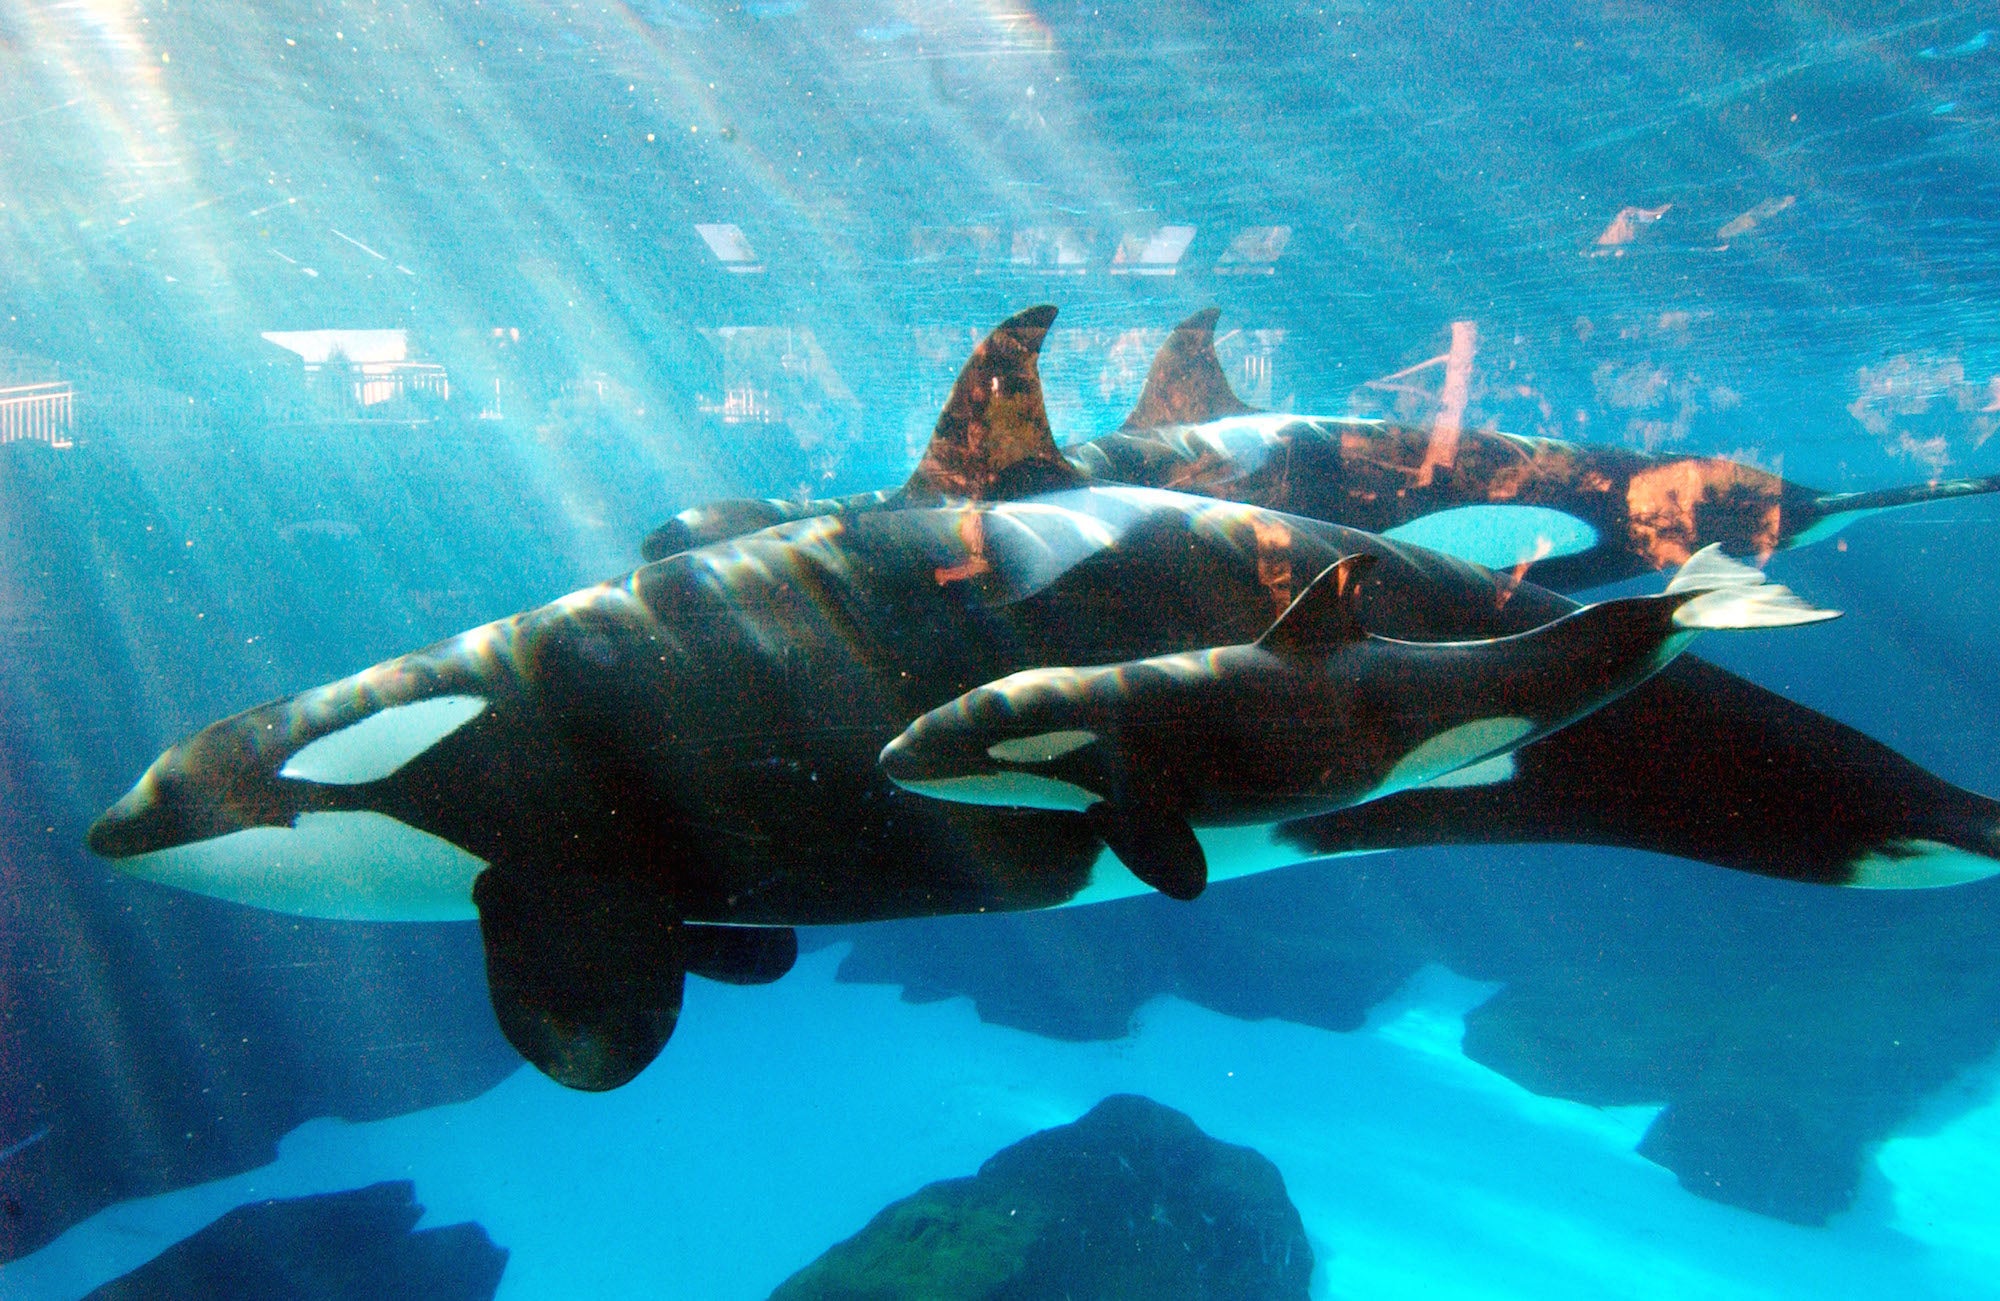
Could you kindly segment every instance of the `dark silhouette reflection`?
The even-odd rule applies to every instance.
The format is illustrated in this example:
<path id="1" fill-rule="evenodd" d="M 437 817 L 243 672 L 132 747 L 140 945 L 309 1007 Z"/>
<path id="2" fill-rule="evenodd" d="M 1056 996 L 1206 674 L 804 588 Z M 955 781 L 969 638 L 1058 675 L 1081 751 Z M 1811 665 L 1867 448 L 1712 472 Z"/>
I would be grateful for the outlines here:
<path id="1" fill-rule="evenodd" d="M 236 1301 L 382 1301 L 386 1298 L 423 1298 L 427 1301 L 487 1301 L 498 1289 L 509 1255 L 475 1222 L 414 1231 L 425 1209 L 414 1202 L 414 1185 L 406 1181 L 381 1183 L 357 1190 L 241 1206 L 143 1266 L 91 1293 L 92 1301 L 199 1301 L 226 1297 Z"/>
<path id="2" fill-rule="evenodd" d="M 1697 1195 L 1801 1223 L 1818 1224 L 1853 1204 L 1867 1148 L 1891 1135 L 1951 1079 L 2000 1048 L 2000 975 L 1989 958 L 2000 938 L 2000 890 L 1989 884 L 1926 892 L 1814 891 L 1643 855 L 1524 849 L 1470 853 L 1410 852 L 1311 865 L 1219 885 L 1193 906 L 1151 897 L 1062 912 L 898 923 L 836 932 L 856 945 L 840 969 L 847 981 L 900 983 L 913 1002 L 969 994 L 983 1019 L 1063 1039 L 1120 1038 L 1145 1000 L 1168 993 L 1241 1018 L 1273 1017 L 1348 1032 L 1425 961 L 1505 987 L 1467 1016 L 1466 1054 L 1534 1091 L 1596 1105 L 1665 1105 L 1639 1148 Z M 1327 1124 L 1339 1124 L 1338 1086 L 1328 1084 Z"/>

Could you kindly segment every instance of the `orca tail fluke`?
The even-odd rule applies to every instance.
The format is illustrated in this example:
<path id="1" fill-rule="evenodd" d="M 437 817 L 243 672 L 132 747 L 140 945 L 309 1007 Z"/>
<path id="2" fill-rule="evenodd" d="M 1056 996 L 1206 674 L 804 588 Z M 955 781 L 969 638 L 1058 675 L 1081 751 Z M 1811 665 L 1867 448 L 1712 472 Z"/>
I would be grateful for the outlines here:
<path id="1" fill-rule="evenodd" d="M 1806 504 L 1801 512 L 1806 517 L 1806 524 L 1788 537 L 1785 544 L 1790 547 L 1809 545 L 1832 537 L 1847 525 L 1867 516 L 1891 510 L 1972 496 L 2000 493 L 2000 474 L 1981 477 L 1963 478 L 1861 492 L 1824 494 Z"/>
<path id="2" fill-rule="evenodd" d="M 1719 544 L 1711 544 L 1690 557 L 1666 588 L 1667 597 L 1689 596 L 1674 612 L 1673 621 L 1677 627 L 1690 630 L 1739 630 L 1794 626 L 1837 618 L 1841 612 L 1813 607 L 1783 585 L 1769 583 L 1761 570 L 1723 554 Z"/>

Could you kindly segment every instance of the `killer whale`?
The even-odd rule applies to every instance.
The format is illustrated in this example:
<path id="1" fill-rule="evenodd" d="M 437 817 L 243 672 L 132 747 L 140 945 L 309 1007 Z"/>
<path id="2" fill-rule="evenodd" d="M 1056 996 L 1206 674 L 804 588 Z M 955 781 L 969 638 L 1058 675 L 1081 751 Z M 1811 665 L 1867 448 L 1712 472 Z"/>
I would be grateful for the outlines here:
<path id="1" fill-rule="evenodd" d="M 982 685 L 918 718 L 882 750 L 884 774 L 904 789 L 956 802 L 1082 811 L 1137 878 L 1174 898 L 1192 899 L 1205 888 L 1208 866 L 1193 827 L 1280 823 L 1348 807 L 1437 780 L 1458 784 L 1506 778 L 1515 752 L 1615 700 L 1666 666 L 1701 632 L 1793 626 L 1837 617 L 1837 612 L 1813 608 L 1711 544 L 1688 561 L 1662 594 L 1590 604 L 1526 632 L 1476 641 L 1410 643 L 1370 633 L 1356 608 L 1361 578 L 1377 561 L 1370 553 L 1349 554 L 1320 574 L 1255 642 L 1102 665 L 1034 668 Z"/>
<path id="2" fill-rule="evenodd" d="M 1291 602 L 1304 578 L 1356 552 L 1378 558 L 1355 596 L 1371 629 L 1413 642 L 1500 637 L 1543 625 L 1575 608 L 1553 592 L 1402 541 L 1254 506 L 1154 489 L 1092 484 L 1054 452 L 1034 364 L 1051 312 L 1009 322 L 972 354 L 925 459 L 934 501 L 794 522 L 670 556 L 617 579 L 212 725 L 168 749 L 88 833 L 89 845 L 128 874 L 293 913 L 391 920 L 478 917 L 498 1023 L 528 1061 L 573 1088 L 613 1088 L 644 1068 L 673 1033 L 688 973 L 749 982 L 781 976 L 796 952 L 795 925 L 1070 905 L 1144 890 L 1082 814 L 955 805 L 903 792 L 879 772 L 878 753 L 912 719 L 978 685 L 1033 666 L 1113 662 L 1252 640 Z M 1908 886 L 1968 879 L 2000 870 L 2000 805 L 1942 782 L 1864 736 L 1685 656 L 1614 704 L 1520 751 L 1513 779 L 1484 787 L 1420 787 L 1349 809 L 1264 827 L 1199 832 L 1214 878 L 1320 856 L 1414 843 L 1527 839 L 1637 845 L 1799 881 Z"/>
<path id="3" fill-rule="evenodd" d="M 1380 420 L 1259 412 L 1236 397 L 1215 355 L 1214 330 L 1220 311 L 1210 307 L 1180 323 L 1158 351 L 1137 404 L 1117 431 L 1067 447 L 1061 459 L 1089 481 L 1164 488 L 1233 500 L 1383 533 L 1497 568 L 1517 569 L 1555 591 L 1575 591 L 1678 566 L 1705 545 L 1720 543 L 1730 554 L 1760 557 L 1826 540 L 1856 520 L 1890 510 L 2000 491 L 2000 476 L 1953 479 L 1865 492 L 1825 493 L 1725 457 L 1655 455 L 1622 448 L 1464 428 L 1442 444 L 1432 432 Z M 822 500 L 734 499 L 688 508 L 652 532 L 641 547 L 646 560 L 792 519 L 879 509 L 929 500 L 955 486 L 928 463 L 903 488 Z M 1054 308 L 1038 306 L 1011 318 L 1015 323 L 1054 318 Z"/>

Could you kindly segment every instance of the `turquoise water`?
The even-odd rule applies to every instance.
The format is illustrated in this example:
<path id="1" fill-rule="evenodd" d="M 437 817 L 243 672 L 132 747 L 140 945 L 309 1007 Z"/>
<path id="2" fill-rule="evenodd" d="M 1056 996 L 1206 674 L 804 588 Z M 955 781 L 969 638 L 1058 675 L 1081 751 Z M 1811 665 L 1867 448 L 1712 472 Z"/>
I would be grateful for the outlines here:
<path id="1" fill-rule="evenodd" d="M 1315 1249 L 1314 1296 L 1991 1296 L 1995 1281 L 2000 898 L 1989 881 L 1915 892 L 1840 891 L 1629 848 L 1542 844 L 1396 849 L 1217 884 L 1192 905 L 1151 897 L 1057 913 L 802 928 L 798 968 L 770 987 L 690 981 L 681 1025 L 657 1062 L 622 1090 L 573 1094 L 524 1066 L 493 1020 L 476 926 L 297 919 L 122 877 L 83 847 L 85 829 L 167 745 L 219 719 L 631 570 L 649 529 L 724 497 L 828 497 L 899 485 L 916 464 L 967 354 L 1005 316 L 1055 303 L 1039 369 L 1054 440 L 1072 446 L 1118 427 L 1173 325 L 1214 304 L 1222 371 L 1250 406 L 1733 460 L 1833 494 L 2000 474 L 1994 130 L 2000 13 L 1978 5 L 1600 6 L 944 4 L 31 5 L 0 4 L 0 405 L 0 631 L 0 1294 L 80 1297 L 245 1203 L 410 1179 L 429 1226 L 475 1222 L 508 1254 L 501 1295 L 761 1297 L 890 1202 L 1123 1091 L 1149 1095 L 1277 1164 Z M 1771 576 L 1846 617 L 1827 627 L 1706 639 L 1697 654 L 1976 793 L 2000 797 L 1991 647 L 2000 604 L 2000 503 L 1975 495 L 1876 516 L 1768 563 Z M 1839 821 L 1833 785 L 1804 767 L 1711 818 L 1812 829 Z M 1477 510 L 1415 537 L 1502 567 L 1526 556 Z M 1560 555 L 1596 536 L 1574 519 L 1533 518 Z M 1699 793 L 1712 773 L 1658 770 L 1652 787 Z"/>

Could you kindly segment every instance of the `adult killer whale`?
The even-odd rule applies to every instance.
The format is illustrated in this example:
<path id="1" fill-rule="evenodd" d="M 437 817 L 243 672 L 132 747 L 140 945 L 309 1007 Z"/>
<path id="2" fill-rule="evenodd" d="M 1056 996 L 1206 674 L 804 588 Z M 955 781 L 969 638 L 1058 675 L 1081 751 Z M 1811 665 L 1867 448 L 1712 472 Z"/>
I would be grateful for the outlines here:
<path id="1" fill-rule="evenodd" d="M 1244 404 L 1232 390 L 1213 349 L 1217 309 L 1209 308 L 1179 324 L 1156 355 L 1138 403 L 1118 431 L 1064 449 L 1064 463 L 1092 482 L 1158 487 L 1229 499 L 1381 532 L 1497 568 L 1514 569 L 1555 590 L 1575 591 L 1679 565 L 1704 546 L 1718 542 L 1733 555 L 1758 557 L 1827 539 L 1854 520 L 1887 510 L 2000 490 L 2000 476 L 1957 479 L 1867 492 L 1822 493 L 1749 465 L 1715 457 L 1651 455 L 1628 449 L 1467 429 L 1445 436 L 1384 421 L 1260 412 Z M 928 460 L 911 487 L 822 500 L 734 499 L 685 510 L 649 535 L 642 549 L 647 560 L 791 519 L 927 501 L 927 491 L 965 492 L 943 464 Z M 1056 309 L 1044 306 L 1023 311 L 1000 328 L 1046 326 Z"/>
<path id="2" fill-rule="evenodd" d="M 1031 668 L 974 689 L 916 719 L 879 756 L 884 773 L 903 788 L 957 802 L 1083 811 L 1121 861 L 1146 884 L 1180 900 L 1196 898 L 1207 884 L 1205 853 L 1193 828 L 1286 822 L 1342 809 L 1428 783 L 1465 784 L 1508 779 L 1515 751 L 1612 702 L 1670 663 L 1701 632 L 1794 626 L 1838 617 L 1835 611 L 1816 609 L 1711 544 L 1691 558 L 1661 594 L 1601 601 L 1514 636 L 1448 642 L 1396 640 L 1370 632 L 1359 610 L 1360 579 L 1377 561 L 1371 553 L 1352 553 L 1322 572 L 1255 642 L 1102 665 Z"/>
<path id="3" fill-rule="evenodd" d="M 578 1088 L 613 1088 L 645 1067 L 674 1029 L 686 971 L 745 982 L 776 977 L 791 963 L 798 924 L 1057 906 L 1141 891 L 1082 814 L 955 805 L 904 792 L 880 773 L 876 756 L 912 719 L 980 684 L 1032 666 L 1111 662 L 1251 640 L 1287 607 L 1306 577 L 1353 553 L 1378 557 L 1357 598 L 1370 628 L 1417 642 L 1510 636 L 1561 617 L 1575 603 L 1539 587 L 1395 539 L 1239 503 L 1086 481 L 1054 452 L 1035 369 L 1048 318 L 1005 326 L 974 351 L 945 410 L 919 482 L 936 504 L 817 517 L 674 555 L 620 578 L 215 724 L 168 749 L 89 832 L 89 845 L 129 873 L 258 906 L 343 918 L 479 918 L 495 1012 L 511 1043 L 551 1077 Z M 1940 781 L 1860 734 L 1685 656 L 1623 699 L 1519 752 L 1512 779 L 1477 788 L 1426 786 L 1320 817 L 1202 834 L 1211 873 L 1226 877 L 1328 854 L 1416 843 L 1574 840 L 1648 848 L 1799 881 L 1896 886 L 1949 883 L 2000 871 L 2000 805 Z M 938 491 L 939 483 L 980 490 L 982 501 Z"/>

